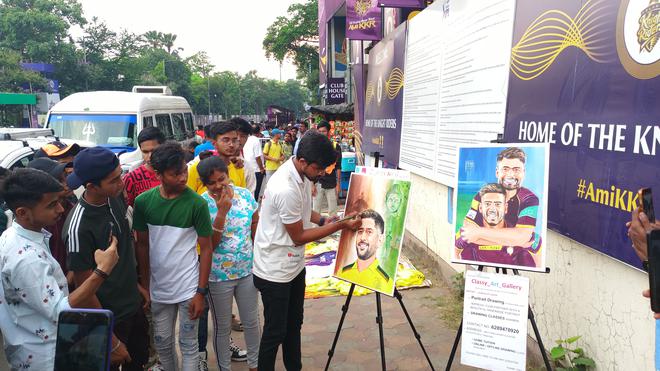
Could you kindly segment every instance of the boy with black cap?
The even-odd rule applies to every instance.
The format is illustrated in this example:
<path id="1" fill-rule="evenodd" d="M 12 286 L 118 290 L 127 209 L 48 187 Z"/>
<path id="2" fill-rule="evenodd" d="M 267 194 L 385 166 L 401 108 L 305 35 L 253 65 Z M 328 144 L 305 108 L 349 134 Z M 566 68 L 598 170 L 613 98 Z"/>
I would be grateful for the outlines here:
<path id="1" fill-rule="evenodd" d="M 148 325 L 143 309 L 148 307 L 148 293 L 138 286 L 135 253 L 132 234 L 126 215 L 126 205 L 120 197 L 125 186 L 121 177 L 122 171 L 118 159 L 110 150 L 100 147 L 82 149 L 73 162 L 73 173 L 66 179 L 70 190 L 84 185 L 85 190 L 78 204 L 71 212 L 67 218 L 64 229 L 64 239 L 68 245 L 69 269 L 74 271 L 74 280 L 79 286 L 96 268 L 93 257 L 96 250 L 105 247 L 110 233 L 117 238 L 119 259 L 116 267 L 88 304 L 93 308 L 102 308 L 111 310 L 115 316 L 114 336 L 126 345 L 132 359 L 130 363 L 123 365 L 122 370 L 142 370 L 148 358 Z M 145 299 L 144 307 L 140 306 L 141 296 Z"/>
<path id="2" fill-rule="evenodd" d="M 67 174 L 72 172 L 72 163 L 75 157 L 80 151 L 80 146 L 76 143 L 68 145 L 60 141 L 52 141 L 38 149 L 35 154 L 35 158 L 48 158 L 68 166 L 66 168 Z"/>

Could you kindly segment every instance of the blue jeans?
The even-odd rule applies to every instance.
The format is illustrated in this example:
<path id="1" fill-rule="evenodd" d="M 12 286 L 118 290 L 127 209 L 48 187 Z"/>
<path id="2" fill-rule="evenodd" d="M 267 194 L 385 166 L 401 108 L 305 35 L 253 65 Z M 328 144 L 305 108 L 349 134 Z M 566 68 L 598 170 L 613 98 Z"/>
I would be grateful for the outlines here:
<path id="1" fill-rule="evenodd" d="M 190 371 L 197 370 L 199 361 L 198 344 L 198 320 L 189 320 L 189 307 L 192 299 L 188 300 L 180 303 L 169 304 L 154 302 L 151 303 L 154 325 L 154 342 L 163 368 L 168 371 L 179 371 L 178 360 L 175 347 L 175 326 L 178 315 L 179 318 L 179 345 L 183 360 L 183 371 Z"/>
<path id="2" fill-rule="evenodd" d="M 198 340 L 198 352 L 206 352 L 207 343 L 208 337 L 208 317 L 209 309 L 208 300 L 205 296 L 204 301 L 205 306 L 199 319 Z"/>

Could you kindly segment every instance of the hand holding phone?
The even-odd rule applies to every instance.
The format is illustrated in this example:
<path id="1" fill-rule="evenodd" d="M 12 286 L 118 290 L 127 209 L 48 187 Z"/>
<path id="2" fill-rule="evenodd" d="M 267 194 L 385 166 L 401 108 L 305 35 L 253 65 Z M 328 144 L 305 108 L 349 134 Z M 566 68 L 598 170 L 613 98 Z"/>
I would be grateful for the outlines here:
<path id="1" fill-rule="evenodd" d="M 651 230 L 647 235 L 648 261 L 649 284 L 650 288 L 650 298 L 652 311 L 660 314 L 660 230 Z"/>
<path id="2" fill-rule="evenodd" d="M 118 243 L 117 238 L 111 235 L 110 246 L 105 249 L 106 250 L 97 249 L 94 254 L 94 258 L 98 269 L 109 275 L 117 263 L 119 258 L 117 247 Z"/>
<path id="3" fill-rule="evenodd" d="M 651 223 L 655 223 L 656 220 L 654 210 L 653 204 L 653 200 L 651 188 L 641 188 L 638 192 L 640 203 L 640 210 L 645 213 Z"/>

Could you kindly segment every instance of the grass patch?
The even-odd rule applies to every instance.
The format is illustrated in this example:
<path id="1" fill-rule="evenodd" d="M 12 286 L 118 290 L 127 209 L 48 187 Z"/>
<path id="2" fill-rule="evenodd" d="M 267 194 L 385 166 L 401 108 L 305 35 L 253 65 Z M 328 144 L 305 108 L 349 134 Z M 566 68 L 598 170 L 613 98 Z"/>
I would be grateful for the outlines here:
<path id="1" fill-rule="evenodd" d="M 457 330 L 461 322 L 463 314 L 463 308 L 464 278 L 463 273 L 458 273 L 452 277 L 452 284 L 449 288 L 450 293 L 448 295 L 440 296 L 426 296 L 439 310 L 439 316 L 445 323 L 447 327 L 452 329 Z"/>

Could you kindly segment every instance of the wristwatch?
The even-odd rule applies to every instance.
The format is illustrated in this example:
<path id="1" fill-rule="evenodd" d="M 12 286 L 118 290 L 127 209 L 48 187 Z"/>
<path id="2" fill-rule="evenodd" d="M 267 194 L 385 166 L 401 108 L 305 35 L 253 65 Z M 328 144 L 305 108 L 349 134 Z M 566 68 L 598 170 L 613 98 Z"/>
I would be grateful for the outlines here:
<path id="1" fill-rule="evenodd" d="M 209 289 L 207 288 L 198 287 L 196 290 L 196 293 L 198 293 L 204 296 L 206 296 L 208 293 Z"/>

